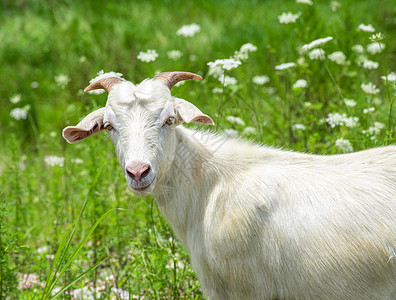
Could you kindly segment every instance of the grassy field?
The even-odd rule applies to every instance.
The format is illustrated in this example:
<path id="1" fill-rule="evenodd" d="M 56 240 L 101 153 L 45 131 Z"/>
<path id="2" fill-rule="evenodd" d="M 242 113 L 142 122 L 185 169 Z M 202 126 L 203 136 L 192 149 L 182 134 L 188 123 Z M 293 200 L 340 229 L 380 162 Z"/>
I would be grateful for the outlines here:
<path id="1" fill-rule="evenodd" d="M 396 6 L 393 0 L 331 1 L 313 0 L 313 4 L 274 0 L 224 1 L 73 1 L 3 0 L 0 4 L 0 47 L 1 89 L 0 130 L 0 299 L 49 299 L 63 288 L 68 288 L 57 295 L 58 299 L 144 299 L 203 298 L 198 281 L 191 268 L 187 254 L 174 237 L 151 197 L 138 198 L 129 191 L 110 142 L 104 133 L 74 145 L 67 144 L 60 135 L 64 126 L 77 124 L 83 116 L 105 104 L 106 95 L 86 95 L 82 91 L 100 70 L 120 72 L 127 79 L 137 83 L 162 71 L 180 70 L 198 73 L 205 78 L 199 82 L 189 82 L 173 88 L 172 93 L 193 103 L 215 120 L 217 130 L 231 136 L 239 136 L 272 146 L 319 154 L 331 154 L 348 152 L 395 143 L 396 110 L 394 103 L 396 96 L 395 76 L 383 77 L 396 71 Z M 208 62 L 231 57 L 242 61 L 239 66 L 221 74 L 208 66 Z M 182 25 L 199 24 L 199 31 L 192 36 L 177 35 Z M 158 54 L 154 61 L 146 62 L 139 59 L 150 48 Z"/>

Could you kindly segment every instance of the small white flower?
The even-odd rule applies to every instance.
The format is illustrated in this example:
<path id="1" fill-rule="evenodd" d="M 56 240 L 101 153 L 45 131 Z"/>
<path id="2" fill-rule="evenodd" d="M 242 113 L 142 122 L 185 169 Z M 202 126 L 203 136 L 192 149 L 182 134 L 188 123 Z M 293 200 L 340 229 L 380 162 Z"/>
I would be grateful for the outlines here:
<path id="1" fill-rule="evenodd" d="M 68 75 L 64 74 L 59 74 L 54 77 L 55 79 L 55 83 L 56 81 L 57 85 L 63 89 L 66 87 L 66 86 L 71 80 Z"/>
<path id="2" fill-rule="evenodd" d="M 270 80 L 270 78 L 266 75 L 257 75 L 252 78 L 253 83 L 254 83 L 258 85 L 264 85 L 264 84 L 269 82 Z"/>
<path id="3" fill-rule="evenodd" d="M 251 126 L 248 126 L 244 128 L 242 132 L 243 135 L 254 135 L 256 134 L 256 130 L 255 128 Z"/>
<path id="4" fill-rule="evenodd" d="M 386 44 L 375 42 L 374 43 L 368 44 L 366 48 L 369 53 L 373 55 L 379 53 L 381 53 L 383 49 L 384 51 L 385 45 Z"/>
<path id="5" fill-rule="evenodd" d="M 214 78 L 218 78 L 222 76 L 224 73 L 224 71 L 221 66 L 216 66 L 214 67 L 209 67 L 209 70 L 208 75 L 214 77 Z"/>
<path id="6" fill-rule="evenodd" d="M 349 140 L 343 139 L 344 138 L 340 138 L 335 141 L 335 143 L 336 147 L 340 148 L 343 152 L 353 152 L 353 148 Z"/>
<path id="7" fill-rule="evenodd" d="M 173 60 L 175 61 L 179 59 L 183 56 L 183 53 L 179 50 L 170 50 L 172 51 L 168 51 L 167 54 L 168 58 Z"/>
<path id="8" fill-rule="evenodd" d="M 257 51 L 257 47 L 251 43 L 247 43 L 242 45 L 239 51 L 242 52 L 253 52 Z"/>
<path id="9" fill-rule="evenodd" d="M 296 14 L 291 13 L 293 12 L 283 12 L 279 17 L 278 15 L 278 19 L 281 24 L 284 24 L 295 23 L 300 16 L 302 14 L 299 12 Z"/>
<path id="10" fill-rule="evenodd" d="M 237 130 L 231 129 L 226 129 L 225 128 L 224 133 L 227 137 L 229 137 L 233 138 L 238 137 L 239 133 Z"/>
<path id="11" fill-rule="evenodd" d="M 72 160 L 71 158 L 71 162 L 75 164 L 83 164 L 83 160 L 80 158 L 73 158 Z"/>
<path id="12" fill-rule="evenodd" d="M 375 32 L 375 31 L 374 27 L 370 24 L 366 25 L 365 24 L 361 24 L 358 26 L 358 30 L 360 30 L 366 32 Z"/>
<path id="13" fill-rule="evenodd" d="M 234 54 L 233 59 L 237 60 L 238 61 L 244 61 L 248 59 L 249 53 L 249 52 L 253 52 L 257 51 L 257 47 L 251 43 L 247 43 L 242 45 L 239 51 L 235 51 Z"/>
<path id="14" fill-rule="evenodd" d="M 283 70 L 288 69 L 294 67 L 295 67 L 295 63 L 293 62 L 287 62 L 289 63 L 285 63 L 275 66 L 276 71 L 277 70 Z"/>
<path id="15" fill-rule="evenodd" d="M 336 12 L 340 7 L 341 6 L 339 2 L 335 1 L 332 1 L 330 4 L 331 10 L 334 12 Z"/>
<path id="16" fill-rule="evenodd" d="M 220 67 L 226 70 L 230 70 L 237 67 L 242 64 L 241 62 L 232 58 L 228 59 L 218 59 L 213 62 L 210 62 L 206 64 L 211 68 Z"/>
<path id="17" fill-rule="evenodd" d="M 143 62 L 151 62 L 156 60 L 158 56 L 158 53 L 155 51 L 157 50 L 149 49 L 145 52 L 142 51 L 138 53 L 137 59 Z"/>
<path id="18" fill-rule="evenodd" d="M 380 63 L 369 60 L 365 59 L 364 61 L 363 59 L 363 68 L 370 70 L 373 69 L 377 69 L 379 65 L 379 64 Z"/>
<path id="19" fill-rule="evenodd" d="M 344 102 L 346 106 L 352 107 L 356 106 L 357 102 L 355 100 L 351 99 L 344 99 Z"/>
<path id="20" fill-rule="evenodd" d="M 23 108 L 15 108 L 10 111 L 10 116 L 16 120 L 20 120 L 25 119 L 27 118 L 28 110 L 27 110 Z"/>
<path id="21" fill-rule="evenodd" d="M 392 72 L 386 76 L 381 76 L 381 80 L 382 79 L 386 81 L 396 81 L 396 73 Z"/>
<path id="22" fill-rule="evenodd" d="M 114 72 L 113 71 L 104 73 L 104 70 L 100 70 L 97 74 L 97 76 L 90 80 L 89 83 L 92 84 L 92 83 L 102 79 L 113 77 L 117 77 L 120 78 L 124 75 L 123 74 Z M 106 91 L 103 89 L 96 89 L 98 90 L 94 90 L 87 92 L 90 94 L 100 94 Z"/>
<path id="23" fill-rule="evenodd" d="M 370 39 L 370 41 L 374 42 L 378 42 L 384 39 L 384 37 L 383 33 L 379 32 L 377 33 L 376 33 L 370 36 L 372 37 L 368 38 Z"/>
<path id="24" fill-rule="evenodd" d="M 375 111 L 375 107 L 370 107 L 366 109 L 363 109 L 363 114 L 367 114 L 371 112 L 374 112 Z"/>
<path id="25" fill-rule="evenodd" d="M 245 123 L 241 118 L 233 116 L 228 116 L 227 118 L 226 116 L 226 120 L 233 124 L 235 124 L 245 126 Z"/>
<path id="26" fill-rule="evenodd" d="M 370 126 L 367 130 L 363 130 L 362 133 L 365 134 L 374 135 L 378 135 L 385 126 L 383 123 L 379 122 L 374 122 L 373 126 Z"/>
<path id="27" fill-rule="evenodd" d="M 292 129 L 297 130 L 305 131 L 306 130 L 306 126 L 302 124 L 293 124 L 292 127 Z"/>
<path id="28" fill-rule="evenodd" d="M 321 38 L 313 41 L 308 44 L 302 46 L 301 49 L 301 50 L 303 53 L 308 51 L 316 47 L 316 46 L 324 44 L 331 40 L 333 40 L 333 37 L 327 37 L 325 38 Z"/>
<path id="29" fill-rule="evenodd" d="M 327 115 L 326 122 L 331 126 L 329 127 L 333 128 L 338 125 L 338 126 L 355 127 L 357 126 L 359 120 L 358 117 L 347 117 L 345 113 L 341 114 L 337 113 L 330 113 Z"/>
<path id="30" fill-rule="evenodd" d="M 334 62 L 340 65 L 344 65 L 346 61 L 346 57 L 344 53 L 341 51 L 338 51 L 334 52 L 329 55 L 328 56 L 329 60 Z"/>
<path id="31" fill-rule="evenodd" d="M 324 60 L 325 56 L 325 51 L 323 49 L 319 48 L 311 50 L 308 54 L 310 59 L 313 60 Z"/>
<path id="32" fill-rule="evenodd" d="M 223 93 L 223 89 L 221 88 L 213 88 L 212 91 L 212 93 L 219 93 L 219 94 Z"/>
<path id="33" fill-rule="evenodd" d="M 192 53 L 189 57 L 189 60 L 192 62 L 194 62 L 198 60 L 198 56 L 193 54 Z"/>
<path id="34" fill-rule="evenodd" d="M 44 160 L 47 165 L 52 166 L 52 167 L 57 166 L 63 167 L 64 166 L 64 162 L 65 158 L 64 157 L 52 156 L 45 156 Z"/>
<path id="35" fill-rule="evenodd" d="M 367 94 L 372 95 L 378 94 L 380 90 L 376 87 L 376 85 L 370 82 L 366 84 L 362 83 L 361 85 L 361 89 Z"/>
<path id="36" fill-rule="evenodd" d="M 197 24 L 193 23 L 188 25 L 184 25 L 178 30 L 177 30 L 176 34 L 179 36 L 190 37 L 194 36 L 196 33 L 200 32 L 200 26 Z"/>
<path id="37" fill-rule="evenodd" d="M 362 45 L 358 44 L 357 44 L 353 46 L 352 45 L 352 50 L 357 53 L 361 54 L 364 53 L 364 47 Z"/>
<path id="38" fill-rule="evenodd" d="M 227 75 L 225 76 L 223 75 L 218 78 L 219 82 L 223 84 L 225 86 L 234 85 L 238 83 L 237 79 L 233 77 Z"/>
<path id="39" fill-rule="evenodd" d="M 296 0 L 297 3 L 310 5 L 310 6 L 314 3 L 310 0 Z"/>
<path id="40" fill-rule="evenodd" d="M 37 89 L 39 87 L 39 83 L 35 81 L 33 81 L 33 83 L 32 81 L 30 85 L 32 89 Z"/>
<path id="41" fill-rule="evenodd" d="M 16 104 L 20 102 L 21 100 L 21 94 L 16 94 L 14 95 L 9 99 L 11 103 Z"/>
<path id="42" fill-rule="evenodd" d="M 300 79 L 298 80 L 294 83 L 293 88 L 297 89 L 300 88 L 306 88 L 308 85 L 307 81 L 303 79 Z"/>

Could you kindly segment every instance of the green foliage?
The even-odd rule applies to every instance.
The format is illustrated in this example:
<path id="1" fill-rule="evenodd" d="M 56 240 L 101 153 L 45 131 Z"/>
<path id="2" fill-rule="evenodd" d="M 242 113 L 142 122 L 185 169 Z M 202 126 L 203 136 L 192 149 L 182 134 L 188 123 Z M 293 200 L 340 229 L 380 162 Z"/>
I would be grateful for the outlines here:
<path id="1" fill-rule="evenodd" d="M 75 145 L 68 145 L 61 137 L 62 127 L 75 124 L 88 113 L 104 105 L 107 97 L 83 94 L 82 90 L 99 70 L 122 72 L 125 78 L 136 83 L 161 71 L 180 70 L 198 73 L 205 78 L 199 82 L 188 82 L 172 89 L 173 94 L 189 100 L 214 119 L 217 130 L 231 135 L 237 134 L 260 143 L 319 154 L 332 154 L 395 143 L 395 83 L 380 78 L 396 70 L 396 7 L 392 0 L 370 1 L 314 1 L 313 6 L 292 1 L 260 0 L 178 1 L 163 0 L 141 1 L 6 0 L 0 2 L 0 57 L 1 79 L 0 142 L 1 228 L 0 261 L 1 275 L 0 296 L 7 296 L 11 299 L 39 299 L 43 294 L 52 297 L 63 288 L 68 287 L 58 298 L 74 299 L 79 291 L 98 299 L 122 298 L 126 295 L 149 299 L 178 298 L 202 298 L 199 283 L 192 270 L 186 252 L 173 236 L 151 197 L 141 199 L 129 192 L 112 147 L 104 133 Z M 207 62 L 232 57 L 245 43 L 252 43 L 258 49 L 247 54 L 240 66 L 217 74 L 210 71 Z M 323 49 L 325 59 L 312 59 L 314 53 L 300 51 L 301 47 L 317 39 L 330 36 L 334 39 L 315 47 Z M 175 34 L 185 24 L 197 23 L 201 30 L 190 38 Z M 70 249 L 78 249 L 78 256 L 68 255 L 55 273 L 54 268 L 67 244 Z M 143 62 L 136 57 L 150 48 L 158 52 L 158 58 L 151 62 Z M 295 23 L 284 24 L 279 22 L 279 15 L 289 11 L 299 15 Z M 369 40 L 373 33 L 357 30 L 360 24 L 370 24 L 384 36 Z M 362 84 L 374 83 L 380 91 L 374 95 L 363 92 Z M 59 244 L 69 228 L 74 228 L 74 238 Z M 295 67 L 276 71 L 275 66 L 293 61 Z M 345 55 L 345 60 L 335 61 L 333 54 L 339 50 Z M 92 232 L 92 225 L 105 214 L 107 218 Z M 167 55 L 172 50 L 179 50 L 182 56 L 173 59 Z M 378 62 L 378 68 L 364 67 L 364 61 Z M 265 75 L 263 84 L 253 83 L 253 77 Z M 366 47 L 372 43 L 380 52 L 372 54 Z M 109 157 L 99 176 L 98 170 L 105 157 Z M 108 214 L 114 208 L 124 208 L 125 212 Z M 83 215 L 80 209 L 89 193 Z M 90 192 L 90 183 L 97 181 L 95 189 Z M 79 279 L 88 269 L 93 271 Z"/>

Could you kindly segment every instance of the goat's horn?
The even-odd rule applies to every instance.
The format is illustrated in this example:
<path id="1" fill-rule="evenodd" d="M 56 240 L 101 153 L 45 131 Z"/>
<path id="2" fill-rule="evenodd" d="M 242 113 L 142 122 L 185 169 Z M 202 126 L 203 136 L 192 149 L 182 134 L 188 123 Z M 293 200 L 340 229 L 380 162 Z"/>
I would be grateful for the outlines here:
<path id="1" fill-rule="evenodd" d="M 118 77 L 108 77 L 110 78 L 105 78 L 94 82 L 84 89 L 84 92 L 87 92 L 93 90 L 99 89 L 103 89 L 108 93 L 110 92 L 113 86 L 124 80 Z"/>
<path id="2" fill-rule="evenodd" d="M 187 72 L 165 72 L 159 74 L 155 76 L 152 80 L 158 80 L 165 84 L 170 89 L 177 83 L 184 80 L 200 80 L 203 78 L 202 77 L 196 74 Z"/>

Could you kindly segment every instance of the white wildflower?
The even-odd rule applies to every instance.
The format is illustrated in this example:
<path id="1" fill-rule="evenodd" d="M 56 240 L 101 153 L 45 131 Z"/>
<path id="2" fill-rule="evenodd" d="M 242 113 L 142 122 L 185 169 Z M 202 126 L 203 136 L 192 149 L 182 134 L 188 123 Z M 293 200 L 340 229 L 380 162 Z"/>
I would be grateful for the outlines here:
<path id="1" fill-rule="evenodd" d="M 33 83 L 32 81 L 30 85 L 32 89 L 37 89 L 39 87 L 39 83 L 35 81 L 33 81 Z"/>
<path id="2" fill-rule="evenodd" d="M 378 135 L 385 126 L 383 123 L 379 122 L 374 122 L 373 126 L 370 126 L 367 130 L 363 130 L 362 133 L 365 134 L 374 135 Z"/>
<path id="3" fill-rule="evenodd" d="M 224 133 L 227 137 L 229 137 L 233 138 L 238 137 L 239 133 L 237 130 L 231 129 L 226 129 L 225 128 Z"/>
<path id="4" fill-rule="evenodd" d="M 26 119 L 28 114 L 28 110 L 23 108 L 15 108 L 10 111 L 10 116 L 16 120 L 19 120 Z"/>
<path id="5" fill-rule="evenodd" d="M 241 62 L 232 58 L 228 58 L 230 59 L 218 59 L 213 62 L 210 62 L 206 64 L 211 68 L 220 67 L 226 70 L 230 70 L 237 67 L 242 64 Z"/>
<path id="6" fill-rule="evenodd" d="M 247 43 L 242 45 L 239 51 L 242 52 L 255 52 L 257 51 L 257 47 L 251 43 Z"/>
<path id="7" fill-rule="evenodd" d="M 57 85 L 63 89 L 66 87 L 66 86 L 71 80 L 68 75 L 64 74 L 59 74 L 54 77 L 55 81 L 57 84 Z"/>
<path id="8" fill-rule="evenodd" d="M 295 63 L 293 62 L 287 62 L 289 63 L 285 63 L 275 66 L 276 71 L 277 70 L 283 70 L 288 69 L 294 67 L 295 67 Z"/>
<path id="9" fill-rule="evenodd" d="M 382 79 L 386 81 L 396 81 L 396 73 L 392 72 L 391 73 L 385 76 L 381 76 L 381 80 Z"/>
<path id="10" fill-rule="evenodd" d="M 233 116 L 228 116 L 227 118 L 226 116 L 226 120 L 233 124 L 235 124 L 245 126 L 245 123 L 241 118 Z"/>
<path id="11" fill-rule="evenodd" d="M 379 65 L 379 64 L 380 63 L 369 60 L 365 59 L 364 61 L 363 59 L 363 68 L 370 70 L 373 69 L 377 69 Z"/>
<path id="12" fill-rule="evenodd" d="M 172 51 L 168 51 L 167 54 L 168 58 L 173 60 L 175 61 L 179 59 L 183 56 L 183 53 L 179 50 L 170 50 Z"/>
<path id="13" fill-rule="evenodd" d="M 46 164 L 53 167 L 58 166 L 62 167 L 64 166 L 64 162 L 65 158 L 64 157 L 52 156 L 45 156 L 44 160 Z"/>
<path id="14" fill-rule="evenodd" d="M 375 107 L 370 107 L 366 109 L 363 109 L 363 114 L 367 114 L 371 112 L 374 112 L 375 111 Z"/>
<path id="15" fill-rule="evenodd" d="M 379 32 L 380 33 L 376 33 L 372 35 L 369 39 L 370 39 L 370 41 L 374 42 L 378 42 L 384 39 L 384 37 L 383 33 Z"/>
<path id="16" fill-rule="evenodd" d="M 335 1 L 332 1 L 330 4 L 331 10 L 334 12 L 336 12 L 340 7 L 341 6 L 339 2 Z"/>
<path id="17" fill-rule="evenodd" d="M 299 79 L 294 83 L 293 88 L 297 89 L 300 88 L 306 88 L 308 85 L 307 81 L 303 79 Z"/>
<path id="18" fill-rule="evenodd" d="M 328 56 L 329 60 L 334 62 L 340 65 L 344 65 L 346 61 L 346 57 L 344 53 L 341 51 L 338 51 L 334 52 L 329 55 Z"/>
<path id="19" fill-rule="evenodd" d="M 361 24 L 358 26 L 358 30 L 366 32 L 375 32 L 375 31 L 374 27 L 370 24 L 366 25 L 365 24 Z"/>
<path id="20" fill-rule="evenodd" d="M 386 44 L 375 42 L 374 43 L 368 44 L 366 48 L 369 53 L 373 55 L 379 53 L 381 53 L 383 49 L 384 51 L 385 45 Z"/>
<path id="21" fill-rule="evenodd" d="M 305 131 L 306 130 L 306 126 L 302 124 L 293 124 L 292 127 L 292 129 L 297 130 Z"/>
<path id="22" fill-rule="evenodd" d="M 17 94 L 13 95 L 12 97 L 10 97 L 9 101 L 14 104 L 16 104 L 20 102 L 21 100 L 21 94 Z"/>
<path id="23" fill-rule="evenodd" d="M 213 88 L 212 91 L 212 93 L 219 93 L 219 94 L 223 93 L 223 88 Z"/>
<path id="24" fill-rule="evenodd" d="M 149 49 L 146 52 L 140 51 L 137 57 L 137 59 L 143 62 L 151 62 L 156 60 L 159 55 L 158 54 L 156 51 L 157 50 Z"/>
<path id="25" fill-rule="evenodd" d="M 270 78 L 266 75 L 257 75 L 252 78 L 253 83 L 254 83 L 258 85 L 264 85 L 264 84 L 269 82 L 270 80 Z"/>
<path id="26" fill-rule="evenodd" d="M 352 45 L 352 50 L 357 53 L 361 54 L 364 53 L 364 47 L 362 45 L 358 44 L 357 44 L 353 46 Z"/>
<path id="27" fill-rule="evenodd" d="M 336 147 L 340 148 L 343 152 L 353 152 L 353 148 L 349 140 L 343 139 L 344 138 L 340 138 L 335 141 L 335 143 Z"/>
<path id="28" fill-rule="evenodd" d="M 297 3 L 311 5 L 314 3 L 310 0 L 296 0 Z"/>
<path id="29" fill-rule="evenodd" d="M 189 57 L 189 60 L 192 62 L 194 62 L 198 60 L 198 56 L 193 54 L 192 53 Z"/>
<path id="30" fill-rule="evenodd" d="M 223 76 L 224 72 L 224 71 L 221 66 L 217 66 L 213 67 L 209 67 L 209 70 L 208 75 L 214 77 L 214 78 L 218 78 L 222 76 Z"/>
<path id="31" fill-rule="evenodd" d="M 325 56 L 325 51 L 323 49 L 319 48 L 311 50 L 308 54 L 310 59 L 313 60 L 324 60 Z"/>
<path id="32" fill-rule="evenodd" d="M 248 126 L 244 128 L 242 132 L 243 135 L 254 135 L 256 134 L 256 130 L 255 128 L 251 126 Z"/>
<path id="33" fill-rule="evenodd" d="M 197 24 L 193 23 L 188 25 L 184 25 L 178 30 L 177 30 L 176 34 L 179 36 L 190 37 L 194 36 L 196 33 L 200 32 L 201 27 Z"/>
<path id="34" fill-rule="evenodd" d="M 333 128 L 338 125 L 338 126 L 355 127 L 356 127 L 359 120 L 358 117 L 347 117 L 347 116 L 344 112 L 343 114 L 337 113 L 330 113 L 327 115 L 326 122 L 331 126 L 329 127 Z"/>
<path id="35" fill-rule="evenodd" d="M 218 78 L 219 82 L 223 84 L 225 86 L 234 85 L 238 83 L 237 79 L 233 77 L 227 75 L 225 76 L 223 75 Z"/>
<path id="36" fill-rule="evenodd" d="M 80 158 L 73 158 L 72 160 L 71 158 L 71 162 L 75 164 L 83 164 L 83 160 Z"/>
<path id="37" fill-rule="evenodd" d="M 106 79 L 104 78 L 116 77 L 120 78 L 124 75 L 123 74 L 114 72 L 113 71 L 104 73 L 104 70 L 100 70 L 97 74 L 97 76 L 89 81 L 90 84 L 99 80 Z M 88 92 L 88 93 L 93 94 L 100 94 L 106 91 L 103 89 L 96 89 L 98 90 L 93 90 Z"/>
<path id="38" fill-rule="evenodd" d="M 344 99 L 344 102 L 346 106 L 352 107 L 356 106 L 357 102 L 355 100 L 351 99 Z"/>
<path id="39" fill-rule="evenodd" d="M 372 95 L 378 94 L 380 90 L 376 87 L 376 85 L 370 82 L 366 84 L 362 83 L 361 85 L 361 89 L 367 94 Z"/>
<path id="40" fill-rule="evenodd" d="M 324 38 L 321 38 L 313 41 L 308 44 L 302 46 L 301 49 L 302 52 L 306 52 L 316 47 L 316 46 L 324 44 L 331 40 L 333 40 L 333 37 L 328 37 Z"/>
<path id="41" fill-rule="evenodd" d="M 299 12 L 296 14 L 291 13 L 293 12 L 283 12 L 279 17 L 278 15 L 278 19 L 281 24 L 284 24 L 295 23 L 300 16 L 302 14 Z"/>

